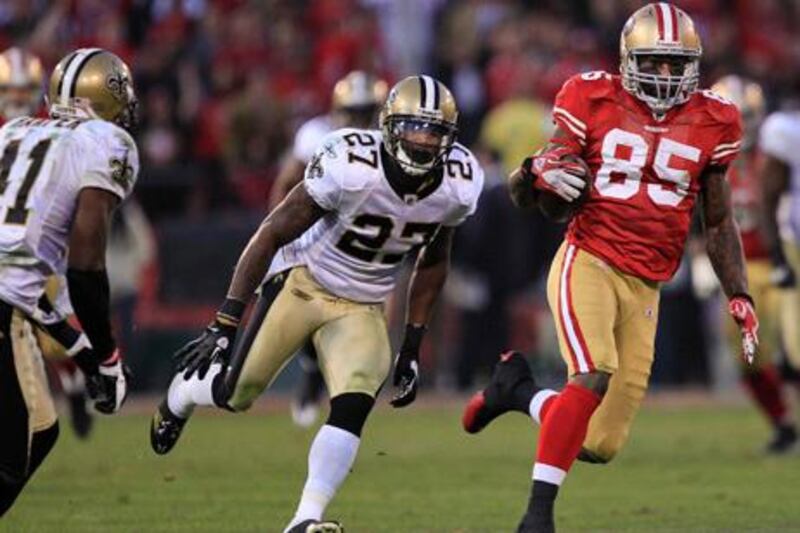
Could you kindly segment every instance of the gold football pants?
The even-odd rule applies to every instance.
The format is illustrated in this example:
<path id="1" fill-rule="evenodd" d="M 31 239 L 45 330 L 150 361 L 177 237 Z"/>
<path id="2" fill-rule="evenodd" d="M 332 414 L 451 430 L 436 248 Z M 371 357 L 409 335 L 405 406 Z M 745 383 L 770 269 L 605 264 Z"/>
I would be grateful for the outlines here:
<path id="1" fill-rule="evenodd" d="M 561 354 L 567 365 L 570 376 L 598 371 L 612 374 L 608 390 L 590 422 L 583 448 L 604 462 L 612 459 L 625 443 L 628 437 L 631 424 L 639 408 L 646 391 L 653 361 L 659 298 L 659 285 L 622 273 L 595 256 L 564 241 L 553 260 L 548 279 L 548 301 L 555 320 Z"/>
<path id="2" fill-rule="evenodd" d="M 374 397 L 387 377 L 391 363 L 391 350 L 382 305 L 356 302 L 335 296 L 316 282 L 305 267 L 298 267 L 274 278 L 269 283 L 284 283 L 260 324 L 254 324 L 257 329 L 251 343 L 242 347 L 241 353 L 234 356 L 233 377 L 228 405 L 235 410 L 246 410 L 265 388 L 269 386 L 295 353 L 311 338 L 317 352 L 319 365 L 332 398 L 344 393 L 364 393 Z M 237 363 L 237 357 L 244 357 Z"/>
<path id="3" fill-rule="evenodd" d="M 780 302 L 780 335 L 786 350 L 787 358 L 794 369 L 800 371 L 800 285 L 789 289 L 778 289 Z M 786 257 L 796 276 L 800 277 L 800 248 L 796 243 L 784 242 L 783 246 Z M 758 318 L 761 319 L 761 313 Z"/>

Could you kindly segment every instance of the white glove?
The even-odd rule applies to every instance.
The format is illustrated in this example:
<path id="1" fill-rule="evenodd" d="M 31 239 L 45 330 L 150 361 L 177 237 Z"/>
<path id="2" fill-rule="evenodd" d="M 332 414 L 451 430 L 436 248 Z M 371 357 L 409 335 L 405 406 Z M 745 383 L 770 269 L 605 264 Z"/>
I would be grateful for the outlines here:
<path id="1" fill-rule="evenodd" d="M 127 383 L 130 373 L 121 356 L 119 350 L 115 350 L 114 354 L 108 359 L 99 365 L 97 374 L 87 376 L 87 390 L 94 403 L 95 408 L 100 412 L 106 414 L 116 413 L 122 406 L 127 396 Z"/>

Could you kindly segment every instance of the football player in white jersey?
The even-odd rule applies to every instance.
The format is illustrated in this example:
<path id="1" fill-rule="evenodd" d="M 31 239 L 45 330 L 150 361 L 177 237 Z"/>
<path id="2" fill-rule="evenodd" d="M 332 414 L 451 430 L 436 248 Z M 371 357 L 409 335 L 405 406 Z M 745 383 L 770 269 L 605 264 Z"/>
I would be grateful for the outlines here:
<path id="1" fill-rule="evenodd" d="M 800 150 L 800 111 L 778 111 L 768 116 L 761 128 L 759 138 L 759 148 L 763 156 L 761 170 L 763 189 L 763 229 L 772 264 L 772 282 L 780 289 L 780 323 L 781 335 L 788 361 L 795 370 L 800 370 L 800 289 L 797 285 L 797 274 L 800 270 Z M 779 205 L 783 196 L 788 196 L 788 218 L 784 224 L 779 219 Z"/>
<path id="2" fill-rule="evenodd" d="M 364 71 L 352 71 L 334 85 L 331 101 L 331 111 L 327 114 L 314 117 L 303 124 L 296 133 L 291 153 L 285 160 L 270 192 L 269 209 L 273 210 L 303 178 L 305 168 L 324 139 L 330 132 L 342 128 L 373 128 L 378 112 L 386 97 L 387 83 Z M 302 372 L 301 382 L 290 406 L 293 422 L 300 427 L 310 427 L 316 421 L 324 388 L 323 376 L 316 362 L 316 355 L 312 343 L 308 343 L 299 353 Z M 255 313 L 265 313 L 268 306 L 263 299 L 258 299 Z M 249 343 L 252 339 L 242 341 Z"/>
<path id="3" fill-rule="evenodd" d="M 58 433 L 57 419 L 43 372 L 42 359 L 29 321 L 35 320 L 67 348 L 67 352 L 85 373 L 90 395 L 95 399 L 95 408 L 104 413 L 117 412 L 127 393 L 125 370 L 111 334 L 108 281 L 105 269 L 105 248 L 112 210 L 130 193 L 138 172 L 138 156 L 135 144 L 125 129 L 133 124 L 136 102 L 129 69 L 117 56 L 96 47 L 74 51 L 59 62 L 50 79 L 48 95 L 49 119 L 22 117 L 10 121 L 0 129 L 0 352 L 0 418 L 9 430 L 0 442 L 0 516 L 10 508 L 20 491 L 55 443 Z M 63 314 L 44 297 L 46 281 L 53 275 L 66 275 L 73 307 L 86 333 L 79 333 L 68 325 Z"/>
<path id="4" fill-rule="evenodd" d="M 0 55 L 0 123 L 4 124 L 10 120 L 23 116 L 46 116 L 43 112 L 44 69 L 39 58 L 28 51 L 15 47 L 4 50 Z M 87 438 L 92 426 L 93 419 L 86 407 L 86 387 L 83 375 L 73 361 L 65 356 L 63 346 L 56 342 L 43 330 L 37 327 L 35 333 L 39 342 L 39 349 L 55 371 L 67 401 L 71 426 L 79 438 Z M 61 310 L 65 316 L 73 315 L 66 287 L 66 280 L 58 276 L 53 276 L 48 280 L 46 292 L 51 304 L 57 307 L 62 306 Z"/>
<path id="5" fill-rule="evenodd" d="M 306 531 L 308 527 L 320 527 L 324 510 L 347 475 L 355 459 L 363 426 L 391 367 L 391 352 L 382 303 L 393 290 L 405 255 L 420 249 L 409 289 L 405 337 L 394 364 L 393 384 L 399 388 L 391 403 L 398 408 L 412 403 L 417 395 L 419 350 L 431 312 L 447 275 L 453 230 L 475 211 L 483 180 L 483 171 L 470 151 L 455 142 L 457 110 L 452 94 L 443 84 L 428 76 L 413 76 L 400 81 L 391 91 L 380 115 L 381 130 L 340 129 L 327 137 L 306 168 L 305 178 L 265 220 L 240 257 L 226 299 L 213 322 L 202 335 L 177 352 L 178 370 L 151 425 L 151 443 L 156 453 L 166 454 L 176 442 L 196 405 L 215 406 L 235 411 L 246 410 L 276 376 L 297 349 L 312 339 L 330 396 L 330 415 L 314 439 L 309 454 L 309 472 L 299 505 L 285 531 Z M 273 302 L 264 319 L 249 324 L 258 331 L 248 350 L 234 349 L 234 341 L 244 309 L 268 270 L 270 275 L 261 292 Z"/>

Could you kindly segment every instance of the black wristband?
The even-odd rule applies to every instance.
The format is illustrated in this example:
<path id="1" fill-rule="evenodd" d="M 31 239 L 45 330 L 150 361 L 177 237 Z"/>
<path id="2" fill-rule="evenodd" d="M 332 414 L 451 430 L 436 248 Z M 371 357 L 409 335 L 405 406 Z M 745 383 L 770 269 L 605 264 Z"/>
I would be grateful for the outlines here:
<path id="1" fill-rule="evenodd" d="M 406 326 L 402 349 L 416 352 L 419 352 L 424 336 L 427 331 L 427 327 L 423 325 L 411 324 L 407 324 Z"/>
<path id="2" fill-rule="evenodd" d="M 115 351 L 116 345 L 112 332 L 110 316 L 110 292 L 107 274 L 105 270 L 91 271 L 83 271 L 70 268 L 67 272 L 67 278 L 70 297 L 75 313 L 95 352 L 99 361 L 105 360 Z"/>
<path id="3" fill-rule="evenodd" d="M 244 302 L 231 298 L 227 298 L 217 312 L 216 319 L 222 324 L 230 326 L 236 326 L 240 323 L 246 309 L 246 305 Z"/>

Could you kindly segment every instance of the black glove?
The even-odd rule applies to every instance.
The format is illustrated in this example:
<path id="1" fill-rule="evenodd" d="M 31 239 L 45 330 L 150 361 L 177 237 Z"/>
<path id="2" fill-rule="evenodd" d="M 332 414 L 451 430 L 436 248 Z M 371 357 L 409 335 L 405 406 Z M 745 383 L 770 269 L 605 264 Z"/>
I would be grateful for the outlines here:
<path id="1" fill-rule="evenodd" d="M 218 359 L 225 364 L 229 363 L 232 347 L 239 326 L 222 323 L 216 320 L 208 326 L 199 337 L 191 341 L 177 351 L 173 357 L 177 362 L 176 370 L 183 373 L 184 379 L 188 379 L 196 372 L 200 380 L 204 378 L 214 360 Z"/>
<path id="2" fill-rule="evenodd" d="M 128 392 L 128 382 L 131 376 L 130 369 L 124 364 L 120 351 L 116 350 L 110 358 L 99 365 L 96 373 L 86 375 L 86 386 L 89 397 L 94 400 L 94 406 L 96 410 L 104 414 L 112 414 L 118 411 L 124 403 Z"/>
<path id="3" fill-rule="evenodd" d="M 770 273 L 770 280 L 773 285 L 779 288 L 793 288 L 796 284 L 796 277 L 792 267 L 788 264 L 781 245 L 777 244 L 770 252 L 770 256 L 772 265 L 772 269 Z"/>
<path id="4" fill-rule="evenodd" d="M 394 397 L 390 402 L 393 407 L 404 407 L 414 402 L 416 398 L 419 381 L 419 351 L 426 330 L 425 326 L 408 324 L 406 330 L 402 346 L 397 356 L 394 367 L 393 385 L 399 389 Z"/>

